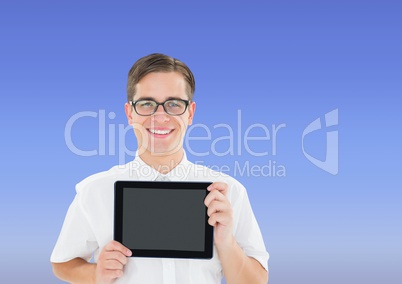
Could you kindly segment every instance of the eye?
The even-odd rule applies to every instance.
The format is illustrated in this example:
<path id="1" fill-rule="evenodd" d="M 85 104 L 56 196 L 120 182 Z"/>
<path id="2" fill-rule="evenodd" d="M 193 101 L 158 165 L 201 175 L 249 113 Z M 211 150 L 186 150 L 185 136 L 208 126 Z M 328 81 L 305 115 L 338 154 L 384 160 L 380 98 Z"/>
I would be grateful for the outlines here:
<path id="1" fill-rule="evenodd" d="M 170 108 L 182 108 L 184 106 L 184 102 L 179 100 L 170 100 L 166 102 L 166 106 Z"/>
<path id="2" fill-rule="evenodd" d="M 146 100 L 139 100 L 141 101 L 137 101 L 137 106 L 143 108 L 151 108 L 155 107 L 155 103 L 156 104 L 154 101 Z"/>

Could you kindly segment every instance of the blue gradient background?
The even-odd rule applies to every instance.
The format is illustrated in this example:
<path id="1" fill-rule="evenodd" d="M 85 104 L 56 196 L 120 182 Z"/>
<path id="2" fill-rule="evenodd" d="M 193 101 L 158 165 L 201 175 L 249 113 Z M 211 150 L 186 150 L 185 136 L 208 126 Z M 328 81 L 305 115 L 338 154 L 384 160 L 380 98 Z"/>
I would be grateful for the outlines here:
<path id="1" fill-rule="evenodd" d="M 254 157 L 240 144 L 243 153 L 223 156 L 188 157 L 208 165 L 230 166 L 232 175 L 235 160 L 261 166 L 271 161 L 286 168 L 286 177 L 236 176 L 247 188 L 270 255 L 270 284 L 393 283 L 402 283 L 402 202 L 400 163 L 401 128 L 402 62 L 402 5 L 396 1 L 353 1 L 338 1 L 204 1 L 200 3 L 151 1 L 147 4 L 137 1 L 118 1 L 113 4 L 101 1 L 16 1 L 0 4 L 1 181 L 0 216 L 1 283 L 61 283 L 52 274 L 49 258 L 61 228 L 67 209 L 75 194 L 74 185 L 88 175 L 107 169 L 120 162 L 118 156 L 108 153 L 109 141 L 105 142 L 106 154 L 89 157 L 76 156 L 66 145 L 63 131 L 71 115 L 84 111 L 115 113 L 115 118 L 106 116 L 106 135 L 115 138 L 110 129 L 126 122 L 123 109 L 127 72 L 136 59 L 149 53 L 160 52 L 174 56 L 187 63 L 195 74 L 197 82 L 196 96 L 197 110 L 195 123 L 205 123 L 212 131 L 213 139 L 229 134 L 214 126 L 223 123 L 231 125 L 237 138 L 237 111 L 241 110 L 243 135 L 248 126 L 258 123 L 268 126 L 286 124 L 278 133 L 276 154 L 272 154 L 272 141 L 250 141 L 253 151 L 270 152 L 266 157 Z M 316 167 L 303 156 L 301 141 L 303 130 L 313 121 L 334 109 L 339 109 L 339 125 L 330 129 L 339 131 L 339 174 L 332 175 Z M 98 148 L 98 119 L 84 117 L 73 126 L 72 139 L 78 148 L 89 150 Z M 306 137 L 306 151 L 317 158 L 324 159 L 326 129 Z M 203 151 L 210 151 L 211 141 L 200 141 L 190 145 Z M 134 135 L 129 131 L 124 142 L 135 150 Z M 262 136 L 262 132 L 255 128 L 251 136 Z M 217 145 L 224 151 L 228 145 L 224 141 Z"/>

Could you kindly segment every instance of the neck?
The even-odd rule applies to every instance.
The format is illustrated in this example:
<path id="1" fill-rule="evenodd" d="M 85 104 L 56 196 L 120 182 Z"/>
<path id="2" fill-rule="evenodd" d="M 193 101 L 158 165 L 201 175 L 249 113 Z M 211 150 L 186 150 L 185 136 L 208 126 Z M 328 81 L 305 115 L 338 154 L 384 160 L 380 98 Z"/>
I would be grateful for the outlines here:
<path id="1" fill-rule="evenodd" d="M 180 163 L 183 158 L 184 154 L 184 150 L 180 148 L 180 150 L 173 154 L 168 155 L 151 153 L 152 152 L 146 151 L 145 151 L 140 154 L 140 158 L 147 164 L 159 172 L 163 174 L 167 174 L 168 173 Z"/>

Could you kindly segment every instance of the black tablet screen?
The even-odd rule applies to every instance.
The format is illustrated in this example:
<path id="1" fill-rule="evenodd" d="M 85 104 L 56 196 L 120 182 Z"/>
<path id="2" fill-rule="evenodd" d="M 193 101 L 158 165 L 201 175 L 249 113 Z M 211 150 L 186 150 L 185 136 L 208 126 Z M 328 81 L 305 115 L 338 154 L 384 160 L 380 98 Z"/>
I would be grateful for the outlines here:
<path id="1" fill-rule="evenodd" d="M 206 194 L 205 191 L 197 190 L 183 190 L 148 188 L 124 189 L 123 212 L 123 232 L 122 236 L 124 245 L 132 249 L 179 250 L 204 251 L 205 219 L 205 206 L 203 202 Z"/>

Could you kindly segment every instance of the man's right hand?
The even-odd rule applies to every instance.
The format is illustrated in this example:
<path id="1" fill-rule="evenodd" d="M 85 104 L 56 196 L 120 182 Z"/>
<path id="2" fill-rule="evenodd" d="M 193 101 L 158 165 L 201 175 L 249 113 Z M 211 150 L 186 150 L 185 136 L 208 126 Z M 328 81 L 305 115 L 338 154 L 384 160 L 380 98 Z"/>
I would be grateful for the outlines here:
<path id="1" fill-rule="evenodd" d="M 120 243 L 116 241 L 111 241 L 103 248 L 99 256 L 98 261 L 96 267 L 96 276 L 95 274 L 97 284 L 108 284 L 112 283 L 123 275 L 123 269 L 127 262 L 127 257 L 131 256 L 132 252 L 127 248 Z"/>

